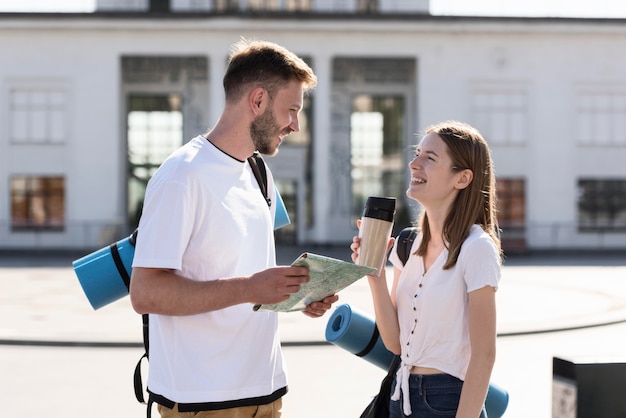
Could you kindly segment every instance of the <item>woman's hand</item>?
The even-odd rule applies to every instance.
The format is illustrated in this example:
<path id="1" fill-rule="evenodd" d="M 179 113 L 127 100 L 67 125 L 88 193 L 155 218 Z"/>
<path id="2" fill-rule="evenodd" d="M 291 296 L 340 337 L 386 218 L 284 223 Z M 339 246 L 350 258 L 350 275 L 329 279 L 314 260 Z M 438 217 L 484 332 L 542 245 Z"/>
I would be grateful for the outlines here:
<path id="1" fill-rule="evenodd" d="M 350 248 L 352 250 L 351 259 L 355 264 L 359 254 L 358 253 L 360 247 L 361 241 L 360 237 L 356 236 L 354 236 Z"/>
<path id="2" fill-rule="evenodd" d="M 323 301 L 313 302 L 307 306 L 303 313 L 307 316 L 314 318 L 322 317 L 331 307 L 333 303 L 337 302 L 338 298 L 338 295 L 334 294 L 324 298 Z"/>
<path id="3" fill-rule="evenodd" d="M 358 236 L 354 236 L 351 245 L 350 243 L 350 248 L 352 252 L 351 258 L 354 263 L 357 263 L 359 253 L 359 249 L 361 245 L 361 238 Z M 389 255 L 389 251 L 392 249 L 395 242 L 395 237 L 390 237 L 387 247 L 386 253 L 386 257 L 390 256 Z M 356 222 L 357 228 L 360 229 L 361 221 L 359 218 Z"/>

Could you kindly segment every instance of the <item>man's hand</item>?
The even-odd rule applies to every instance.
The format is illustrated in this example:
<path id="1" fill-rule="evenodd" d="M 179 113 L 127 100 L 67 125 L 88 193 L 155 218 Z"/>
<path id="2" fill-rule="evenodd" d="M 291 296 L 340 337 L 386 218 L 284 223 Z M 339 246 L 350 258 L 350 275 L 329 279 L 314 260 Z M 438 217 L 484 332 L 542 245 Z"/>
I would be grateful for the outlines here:
<path id="1" fill-rule="evenodd" d="M 308 316 L 312 318 L 317 318 L 323 316 L 325 312 L 331 308 L 332 304 L 338 300 L 338 294 L 328 296 L 321 301 L 317 302 L 313 302 L 307 306 L 303 313 Z"/>
<path id="2" fill-rule="evenodd" d="M 287 300 L 291 294 L 296 293 L 300 290 L 300 286 L 310 280 L 309 272 L 308 268 L 299 266 L 280 266 L 267 269 L 254 274 L 250 277 L 249 282 L 252 302 L 256 304 L 274 304 Z"/>

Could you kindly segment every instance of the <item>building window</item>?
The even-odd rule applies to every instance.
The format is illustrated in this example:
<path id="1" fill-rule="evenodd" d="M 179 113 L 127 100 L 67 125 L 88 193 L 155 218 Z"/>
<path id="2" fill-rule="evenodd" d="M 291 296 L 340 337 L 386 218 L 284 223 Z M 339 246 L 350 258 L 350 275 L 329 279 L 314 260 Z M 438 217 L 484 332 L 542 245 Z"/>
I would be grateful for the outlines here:
<path id="1" fill-rule="evenodd" d="M 181 97 L 175 93 L 168 95 L 131 95 L 129 99 L 130 103 L 130 111 L 128 115 L 128 147 L 129 159 L 132 165 L 150 169 L 155 169 L 175 150 L 182 145 L 182 136 L 183 116 L 181 110 Z"/>
<path id="2" fill-rule="evenodd" d="M 528 124 L 527 117 L 528 110 L 526 93 L 522 92 L 484 91 L 471 93 L 471 111 L 474 124 L 491 144 L 504 145 L 524 145 L 528 137 L 527 128 Z"/>
<path id="3" fill-rule="evenodd" d="M 361 13 L 374 13 L 378 11 L 378 1 L 376 0 L 358 0 L 357 3 L 357 11 Z"/>
<path id="4" fill-rule="evenodd" d="M 10 139 L 13 144 L 61 144 L 66 141 L 67 133 L 67 93 L 61 89 L 14 88 L 10 90 L 9 96 L 10 116 Z"/>
<path id="5" fill-rule="evenodd" d="M 400 96 L 382 96 L 366 94 L 358 94 L 353 99 L 353 110 L 350 121 L 351 126 L 350 139 L 351 144 L 352 211 L 353 216 L 356 220 L 361 217 L 363 206 L 368 196 L 402 196 L 405 189 L 405 166 L 403 157 L 405 124 L 405 99 Z M 398 198 L 396 210 L 398 214 L 403 206 L 403 200 Z"/>
<path id="6" fill-rule="evenodd" d="M 582 232 L 622 232 L 626 231 L 626 180 L 620 179 L 581 179 L 578 183 L 578 216 L 579 230 Z"/>
<path id="7" fill-rule="evenodd" d="M 213 6 L 216 11 L 223 12 L 246 10 L 257 11 L 277 11 L 300 12 L 310 12 L 312 9 L 312 0 L 249 0 L 245 1 L 233 0 L 213 0 Z"/>
<path id="8" fill-rule="evenodd" d="M 214 8 L 216 11 L 223 12 L 227 12 L 238 11 L 240 7 L 239 2 L 239 0 L 213 0 L 214 4 Z"/>
<path id="9" fill-rule="evenodd" d="M 597 93 L 583 93 L 578 95 L 576 100 L 577 142 L 581 145 L 606 146 L 626 146 L 626 93 L 615 93 L 611 94 Z"/>
<path id="10" fill-rule="evenodd" d="M 310 12 L 312 9 L 312 0 L 285 0 L 285 10 L 290 12 L 301 11 L 305 11 Z"/>
<path id="11" fill-rule="evenodd" d="M 10 179 L 11 195 L 11 222 L 12 230 L 32 230 L 36 229 L 55 230 L 63 230 L 65 223 L 65 179 L 61 177 L 25 177 L 15 176 Z"/>
<path id="12" fill-rule="evenodd" d="M 525 221 L 525 184 L 524 179 L 504 179 L 498 178 L 496 183 L 498 204 L 498 217 L 500 226 L 504 226 L 518 228 L 524 225 Z"/>
<path id="13" fill-rule="evenodd" d="M 127 130 L 129 174 L 128 181 L 128 200 L 129 224 L 133 229 L 137 226 L 141 215 L 147 183 L 164 159 L 183 144 L 183 115 L 181 110 L 182 98 L 178 94 L 162 95 L 153 95 L 131 94 L 129 98 L 129 112 L 127 116 Z"/>
<path id="14" fill-rule="evenodd" d="M 524 179 L 507 178 L 498 178 L 496 182 L 498 209 L 498 222 L 502 231 L 501 236 L 503 244 L 512 245 L 524 245 L 525 229 L 525 183 Z"/>
<path id="15" fill-rule="evenodd" d="M 152 12 L 156 12 L 165 13 L 170 12 L 170 0 L 149 0 L 149 11 Z"/>

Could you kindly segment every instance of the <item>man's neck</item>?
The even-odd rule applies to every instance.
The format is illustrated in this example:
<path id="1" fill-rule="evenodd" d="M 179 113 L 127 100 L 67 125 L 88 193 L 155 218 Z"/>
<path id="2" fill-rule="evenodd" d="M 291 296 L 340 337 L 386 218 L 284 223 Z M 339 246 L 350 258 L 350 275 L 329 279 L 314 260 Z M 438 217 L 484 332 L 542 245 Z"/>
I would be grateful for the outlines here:
<path id="1" fill-rule="evenodd" d="M 236 129 L 225 129 L 218 123 L 215 128 L 206 134 L 205 138 L 224 153 L 240 161 L 244 161 L 254 153 L 255 148 L 249 134 L 241 132 Z"/>

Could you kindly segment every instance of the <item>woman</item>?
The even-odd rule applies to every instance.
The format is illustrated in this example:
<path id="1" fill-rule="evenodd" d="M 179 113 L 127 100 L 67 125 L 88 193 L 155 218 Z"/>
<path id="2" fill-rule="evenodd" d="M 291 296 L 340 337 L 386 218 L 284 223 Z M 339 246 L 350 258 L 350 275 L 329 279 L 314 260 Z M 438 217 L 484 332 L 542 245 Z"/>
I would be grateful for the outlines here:
<path id="1" fill-rule="evenodd" d="M 401 355 L 402 362 L 391 390 L 390 417 L 430 417 L 485 418 L 484 403 L 495 358 L 496 326 L 495 292 L 500 278 L 502 256 L 495 207 L 495 178 L 489 149 L 485 140 L 475 128 L 461 122 L 447 121 L 428 128 L 410 163 L 411 181 L 406 195 L 421 204 L 423 209 L 418 220 L 419 235 L 413 244 L 410 257 L 403 267 L 394 247 L 390 259 L 394 267 L 394 280 L 390 293 L 384 272 L 380 277 L 368 276 L 377 322 L 384 344 L 390 351 Z M 353 261 L 357 259 L 360 242 L 357 236 L 351 245 Z"/>

